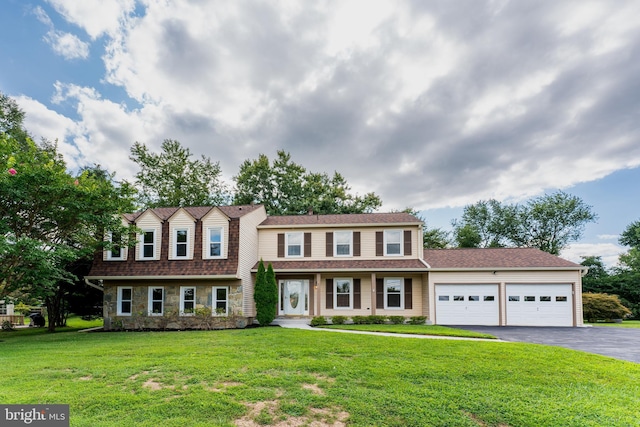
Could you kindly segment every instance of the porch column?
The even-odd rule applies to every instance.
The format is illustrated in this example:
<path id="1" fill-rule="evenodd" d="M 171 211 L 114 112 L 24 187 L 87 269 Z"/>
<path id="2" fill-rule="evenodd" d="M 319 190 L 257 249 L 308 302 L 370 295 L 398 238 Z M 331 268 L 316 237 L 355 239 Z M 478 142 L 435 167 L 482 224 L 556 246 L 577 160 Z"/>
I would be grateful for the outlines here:
<path id="1" fill-rule="evenodd" d="M 371 277 L 371 315 L 375 315 L 376 313 L 376 308 L 377 304 L 376 299 L 376 274 L 372 272 Z"/>
<path id="2" fill-rule="evenodd" d="M 320 273 L 316 273 L 315 278 L 314 288 L 313 290 L 315 298 L 316 306 L 316 316 L 320 316 L 322 312 L 321 309 L 321 275 Z"/>

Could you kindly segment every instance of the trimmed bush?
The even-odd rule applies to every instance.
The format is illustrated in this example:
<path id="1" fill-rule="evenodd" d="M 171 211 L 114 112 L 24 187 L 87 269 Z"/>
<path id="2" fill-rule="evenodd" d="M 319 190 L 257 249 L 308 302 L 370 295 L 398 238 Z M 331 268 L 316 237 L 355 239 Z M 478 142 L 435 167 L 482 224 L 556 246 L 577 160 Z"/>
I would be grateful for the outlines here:
<path id="1" fill-rule="evenodd" d="M 319 326 L 326 325 L 327 323 L 327 321 L 325 317 L 321 316 L 315 316 L 317 317 L 313 317 L 310 323 L 311 326 Z"/>
<path id="2" fill-rule="evenodd" d="M 420 325 L 425 324 L 426 320 L 426 316 L 411 316 L 408 323 L 414 325 Z"/>
<path id="3" fill-rule="evenodd" d="M 367 318 L 369 324 L 384 324 L 387 318 L 386 316 L 376 315 L 368 315 Z"/>
<path id="4" fill-rule="evenodd" d="M 403 316 L 389 316 L 388 318 L 391 324 L 403 324 L 405 321 L 405 317 Z"/>
<path id="5" fill-rule="evenodd" d="M 354 324 L 368 324 L 368 320 L 367 316 L 354 316 L 353 315 L 352 320 Z"/>
<path id="6" fill-rule="evenodd" d="M 583 311 L 584 317 L 589 322 L 594 322 L 601 320 L 610 321 L 614 319 L 622 319 L 631 315 L 631 311 L 623 305 L 617 295 L 611 295 L 603 293 L 583 293 Z"/>
<path id="7" fill-rule="evenodd" d="M 344 324 L 347 321 L 348 317 L 346 316 L 333 316 L 331 319 L 332 324 L 336 325 L 340 325 Z"/>

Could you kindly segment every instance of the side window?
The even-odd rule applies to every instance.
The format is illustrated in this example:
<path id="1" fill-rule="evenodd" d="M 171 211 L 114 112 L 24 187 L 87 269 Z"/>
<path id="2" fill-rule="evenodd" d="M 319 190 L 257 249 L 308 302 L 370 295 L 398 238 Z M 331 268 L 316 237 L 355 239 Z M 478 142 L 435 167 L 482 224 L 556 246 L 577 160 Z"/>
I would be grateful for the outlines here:
<path id="1" fill-rule="evenodd" d="M 182 286 L 180 289 L 180 315 L 195 315 L 196 300 L 195 302 L 196 287 L 188 287 Z"/>
<path id="2" fill-rule="evenodd" d="M 117 287 L 117 315 L 132 315 L 132 287 Z"/>
<path id="3" fill-rule="evenodd" d="M 285 253 L 286 257 L 302 257 L 303 253 L 302 252 L 303 237 L 303 233 L 299 232 L 291 232 L 285 234 L 285 245 L 286 251 Z"/>
<path id="4" fill-rule="evenodd" d="M 384 295 L 384 302 L 385 300 L 384 309 L 404 309 L 403 292 L 403 284 L 404 280 L 400 278 L 385 278 Z"/>
<path id="5" fill-rule="evenodd" d="M 174 232 L 174 258 L 187 258 L 188 256 L 189 238 L 187 229 L 176 229 Z"/>
<path id="6" fill-rule="evenodd" d="M 352 243 L 353 233 L 350 231 L 338 231 L 334 233 L 334 256 L 338 257 L 341 256 L 352 256 Z"/>
<path id="7" fill-rule="evenodd" d="M 384 255 L 389 255 L 393 256 L 402 255 L 402 240 L 403 230 L 384 230 Z"/>
<path id="8" fill-rule="evenodd" d="M 334 280 L 334 307 L 337 309 L 351 309 L 353 306 L 353 286 L 352 279 L 348 278 L 338 278 Z"/>
<path id="9" fill-rule="evenodd" d="M 207 256 L 210 258 L 222 258 L 223 240 L 223 235 L 221 226 L 216 228 L 208 228 L 208 243 Z"/>
<path id="10" fill-rule="evenodd" d="M 164 287 L 149 287 L 149 300 L 148 304 L 150 316 L 162 316 L 164 312 Z"/>
<path id="11" fill-rule="evenodd" d="M 154 259 L 156 251 L 155 234 L 155 230 L 144 230 L 142 236 L 140 246 L 140 259 Z"/>
<path id="12" fill-rule="evenodd" d="M 212 315 L 224 316 L 228 314 L 228 287 L 212 287 Z"/>

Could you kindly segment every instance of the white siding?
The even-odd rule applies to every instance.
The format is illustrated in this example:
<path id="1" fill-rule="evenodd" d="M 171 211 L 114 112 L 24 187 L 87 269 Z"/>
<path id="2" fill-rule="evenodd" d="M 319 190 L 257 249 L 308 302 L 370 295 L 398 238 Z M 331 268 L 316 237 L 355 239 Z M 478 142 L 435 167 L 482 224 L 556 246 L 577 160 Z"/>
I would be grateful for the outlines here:
<path id="1" fill-rule="evenodd" d="M 156 250 L 154 259 L 159 260 L 161 256 L 162 246 L 162 224 L 159 218 L 154 214 L 149 211 L 147 211 L 138 218 L 135 223 L 138 228 L 144 230 L 154 230 L 155 234 Z M 138 234 L 135 250 L 136 254 L 135 257 L 138 261 L 141 259 L 140 254 L 140 244 L 141 236 Z"/>
<path id="2" fill-rule="evenodd" d="M 209 253 L 208 228 L 221 227 L 222 229 L 222 258 L 228 258 L 229 236 L 229 218 L 217 208 L 213 208 L 206 216 L 202 218 L 202 242 L 201 240 L 203 259 Z"/>
<path id="3" fill-rule="evenodd" d="M 169 247 L 168 249 L 169 259 L 189 260 L 193 259 L 195 230 L 195 219 L 182 208 L 169 218 Z M 183 257 L 177 258 L 174 256 L 175 252 L 175 229 L 187 229 L 188 250 L 187 258 Z"/>
<path id="4" fill-rule="evenodd" d="M 255 317 L 255 306 L 253 298 L 254 286 L 251 271 L 252 267 L 259 261 L 258 246 L 258 231 L 257 226 L 266 219 L 266 212 L 263 206 L 240 218 L 239 233 L 239 249 L 238 270 L 237 275 L 241 280 L 243 292 L 243 317 Z"/>

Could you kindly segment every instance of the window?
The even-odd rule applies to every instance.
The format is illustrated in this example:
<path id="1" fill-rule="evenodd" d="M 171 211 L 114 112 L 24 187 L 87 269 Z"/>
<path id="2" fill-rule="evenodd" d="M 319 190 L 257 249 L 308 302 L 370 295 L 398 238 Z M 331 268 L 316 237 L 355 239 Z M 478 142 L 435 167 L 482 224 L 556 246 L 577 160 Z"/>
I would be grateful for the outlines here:
<path id="1" fill-rule="evenodd" d="M 212 287 L 212 307 L 213 305 L 212 313 L 213 315 L 226 316 L 228 313 L 228 287 Z"/>
<path id="2" fill-rule="evenodd" d="M 155 248 L 155 230 L 144 230 L 142 237 L 142 242 L 140 246 L 141 250 L 141 254 L 140 259 L 154 259 L 156 251 Z"/>
<path id="3" fill-rule="evenodd" d="M 468 301 L 480 301 L 480 300 L 479 296 L 468 296 Z"/>
<path id="4" fill-rule="evenodd" d="M 286 233 L 285 237 L 286 257 L 301 257 L 302 255 L 303 233 L 299 232 L 293 233 Z"/>
<path id="5" fill-rule="evenodd" d="M 174 235 L 175 242 L 174 243 L 174 258 L 188 258 L 188 229 L 176 229 Z"/>
<path id="6" fill-rule="evenodd" d="M 525 302 L 535 302 L 535 296 L 525 296 L 524 299 Z"/>
<path id="7" fill-rule="evenodd" d="M 540 296 L 540 302 L 551 302 L 551 296 Z"/>
<path id="8" fill-rule="evenodd" d="M 352 279 L 334 279 L 334 307 L 337 309 L 352 309 L 352 298 L 353 292 Z"/>
<path id="9" fill-rule="evenodd" d="M 195 297 L 196 287 L 184 287 L 184 286 L 180 288 L 180 315 L 194 315 L 196 306 Z"/>
<path id="10" fill-rule="evenodd" d="M 223 245 L 222 236 L 222 228 L 210 228 L 208 231 L 208 258 L 222 258 L 222 243 Z"/>
<path id="11" fill-rule="evenodd" d="M 556 302 L 565 302 L 567 301 L 567 297 L 565 296 L 556 296 Z"/>
<path id="12" fill-rule="evenodd" d="M 340 231 L 338 232 L 334 232 L 334 256 L 352 256 L 352 241 L 353 233 L 350 231 Z"/>
<path id="13" fill-rule="evenodd" d="M 493 296 L 484 296 L 484 301 L 495 301 L 495 297 Z"/>
<path id="14" fill-rule="evenodd" d="M 464 296 L 454 296 L 453 299 L 455 301 L 464 301 Z"/>
<path id="15" fill-rule="evenodd" d="M 384 255 L 402 255 L 402 240 L 403 230 L 385 230 L 384 235 Z"/>
<path id="16" fill-rule="evenodd" d="M 508 299 L 508 301 L 514 302 L 518 302 L 520 301 L 520 297 L 518 296 L 509 296 Z"/>
<path id="17" fill-rule="evenodd" d="M 164 298 L 164 288 L 160 287 L 149 287 L 149 315 L 154 316 L 163 316 Z"/>
<path id="18" fill-rule="evenodd" d="M 5 303 L 0 303 L 0 315 L 7 315 L 8 311 L 7 306 Z"/>
<path id="19" fill-rule="evenodd" d="M 117 315 L 132 315 L 132 287 L 117 287 Z"/>
<path id="20" fill-rule="evenodd" d="M 384 295 L 384 302 L 385 300 L 384 309 L 404 309 L 403 292 L 403 284 L 404 280 L 401 278 L 385 278 Z"/>
<path id="21" fill-rule="evenodd" d="M 439 297 L 439 301 L 449 301 L 449 296 L 440 295 Z"/>
<path id="22" fill-rule="evenodd" d="M 124 250 L 121 246 L 122 240 L 122 235 L 119 233 L 109 233 L 109 239 L 113 245 L 111 249 L 107 253 L 107 260 L 124 260 Z"/>

